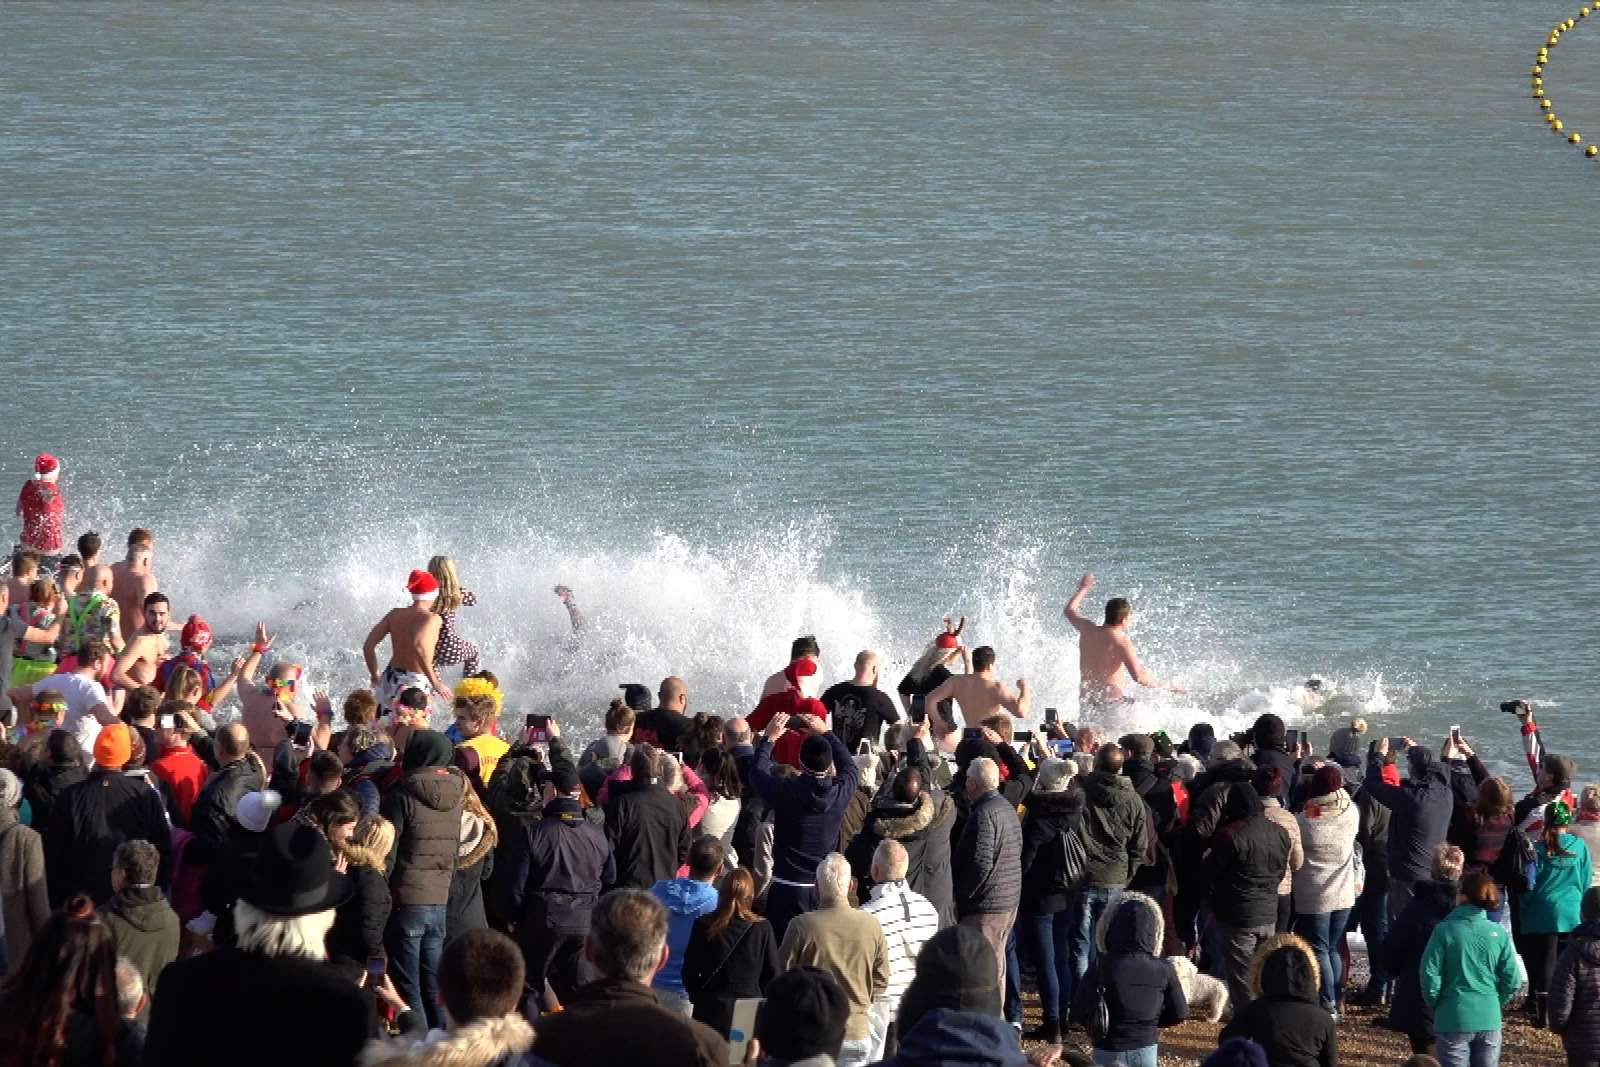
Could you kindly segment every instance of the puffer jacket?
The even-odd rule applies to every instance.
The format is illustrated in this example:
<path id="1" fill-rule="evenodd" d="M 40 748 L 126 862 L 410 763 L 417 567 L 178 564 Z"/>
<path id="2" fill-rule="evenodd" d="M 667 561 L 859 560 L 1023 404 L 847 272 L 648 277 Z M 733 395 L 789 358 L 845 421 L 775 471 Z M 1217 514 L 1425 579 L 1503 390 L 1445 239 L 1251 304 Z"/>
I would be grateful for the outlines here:
<path id="1" fill-rule="evenodd" d="M 1219 1044 L 1232 1038 L 1245 1038 L 1261 1045 L 1271 1067 L 1334 1067 L 1338 1063 L 1336 1026 L 1330 1014 L 1320 1008 L 1320 972 L 1312 948 L 1296 935 L 1280 934 L 1260 944 L 1252 965 L 1249 984 L 1253 999 L 1240 1008 L 1218 1036 Z"/>
<path id="2" fill-rule="evenodd" d="M 1430 1041 L 1434 1035 L 1434 1009 L 1422 996 L 1419 970 L 1421 961 L 1435 928 L 1454 908 L 1458 890 L 1457 883 L 1427 881 L 1415 884 L 1412 898 L 1391 926 L 1382 945 L 1383 972 L 1396 976 L 1390 1018 L 1404 1023 L 1409 1034 Z"/>
<path id="3" fill-rule="evenodd" d="M 530 1067 L 535 1061 L 529 1051 L 534 1041 L 534 1030 L 521 1015 L 513 1013 L 503 1016 L 477 1019 L 442 1032 L 431 1032 L 420 1040 L 375 1041 L 363 1049 L 357 1062 L 358 1067 Z"/>
<path id="4" fill-rule="evenodd" d="M 367 959 L 385 955 L 384 934 L 392 908 L 391 894 L 384 876 L 385 857 L 363 847 L 351 844 L 341 849 L 348 863 L 347 873 L 353 888 L 353 896 L 337 909 L 334 924 L 326 939 L 329 959 L 349 967 L 350 962 L 362 966 Z"/>
<path id="5" fill-rule="evenodd" d="M 1291 844 L 1288 834 L 1265 815 L 1262 801 L 1251 788 L 1237 788 L 1230 791 L 1225 812 L 1226 821 L 1204 863 L 1210 884 L 1210 905 L 1217 920 L 1237 928 L 1256 928 L 1274 925 L 1277 916 L 1278 887 L 1289 864 Z"/>
<path id="6" fill-rule="evenodd" d="M 189 828 L 192 833 L 215 849 L 225 845 L 229 836 L 229 828 L 235 817 L 239 801 L 246 793 L 263 790 L 264 783 L 256 763 L 247 756 L 223 767 L 208 779 L 195 801 L 191 811 Z"/>
<path id="7" fill-rule="evenodd" d="M 1129 779 L 1108 772 L 1097 771 L 1076 777 L 1085 797 L 1082 832 L 1087 861 L 1083 885 L 1093 887 L 1125 888 L 1144 862 L 1149 846 L 1145 805 Z"/>
<path id="8" fill-rule="evenodd" d="M 1591 922 L 1582 925 L 1575 930 L 1558 960 L 1548 1002 L 1550 1028 L 1560 1035 L 1570 1063 L 1590 1062 L 1600 1059 L 1600 923 Z"/>
<path id="9" fill-rule="evenodd" d="M 1098 954 L 1082 982 L 1077 986 L 1070 1018 L 1087 1026 L 1095 1010 L 1099 990 L 1103 988 L 1111 1024 L 1108 1034 L 1094 1045 L 1102 1050 L 1125 1051 L 1157 1045 L 1160 1028 L 1181 1023 L 1187 1016 L 1187 1001 L 1179 979 L 1171 964 L 1159 955 L 1164 939 L 1164 924 L 1159 906 L 1148 896 L 1132 891 L 1119 895 L 1100 917 L 1095 933 Z"/>
<path id="10" fill-rule="evenodd" d="M 941 928 L 955 924 L 951 831 L 955 814 L 953 802 L 938 788 L 927 787 L 912 805 L 900 803 L 887 794 L 880 795 L 846 854 L 857 880 L 859 897 L 866 900 L 872 888 L 871 861 L 878 845 L 884 840 L 896 840 L 906 849 L 908 857 L 907 882 L 911 889 L 929 900 L 938 912 Z"/>
<path id="11" fill-rule="evenodd" d="M 396 826 L 396 842 L 393 850 L 390 883 L 394 907 L 447 905 L 459 853 L 463 799 L 468 787 L 466 777 L 458 768 L 450 767 L 422 767 L 405 773 L 382 800 L 382 814 Z"/>
<path id="12" fill-rule="evenodd" d="M 956 909 L 958 915 L 1015 913 L 1020 901 L 1022 874 L 1021 862 L 1022 832 L 1016 810 L 1002 794 L 992 791 L 973 802 L 961 839 L 955 846 L 953 857 L 955 876 Z M 1129 785 L 1128 790 L 1135 804 L 1142 806 Z"/>
<path id="13" fill-rule="evenodd" d="M 1321 915 L 1353 907 L 1357 896 L 1357 835 L 1359 828 L 1359 811 L 1347 792 L 1340 789 L 1330 794 L 1309 799 L 1304 810 L 1297 819 L 1304 860 L 1303 866 L 1293 874 L 1294 905 L 1297 913 L 1303 915 Z"/>
<path id="14" fill-rule="evenodd" d="M 1085 800 L 1083 793 L 1074 785 L 1060 792 L 1034 792 L 1030 797 L 1022 825 L 1023 839 L 1021 858 L 1023 881 L 1021 898 L 1024 910 L 1037 915 L 1054 914 L 1067 909 L 1075 888 L 1066 877 L 1063 854 L 1059 842 L 1061 832 L 1072 831 L 1082 837 L 1082 822 Z"/>
<path id="15" fill-rule="evenodd" d="M 1430 878 L 1433 848 L 1446 840 L 1455 804 L 1455 799 L 1445 766 L 1437 762 L 1430 763 L 1420 780 L 1405 781 L 1397 787 L 1382 781 L 1380 761 L 1376 753 L 1370 753 L 1367 773 L 1363 789 L 1392 813 L 1387 860 L 1390 879 L 1412 883 Z"/>
<path id="16" fill-rule="evenodd" d="M 484 888 L 493 873 L 497 838 L 496 825 L 474 790 L 469 789 L 464 794 L 456 868 L 452 876 L 447 907 L 446 936 L 447 943 L 460 933 L 488 927 Z"/>

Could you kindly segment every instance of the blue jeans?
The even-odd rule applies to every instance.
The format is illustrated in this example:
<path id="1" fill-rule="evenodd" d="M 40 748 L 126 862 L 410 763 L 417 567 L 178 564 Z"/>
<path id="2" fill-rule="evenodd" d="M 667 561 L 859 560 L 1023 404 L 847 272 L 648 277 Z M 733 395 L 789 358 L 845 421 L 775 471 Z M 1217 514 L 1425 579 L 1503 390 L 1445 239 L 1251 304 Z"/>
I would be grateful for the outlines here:
<path id="1" fill-rule="evenodd" d="M 1371 888 L 1370 884 L 1357 899 L 1355 910 L 1355 917 L 1366 943 L 1369 962 L 1372 966 L 1369 988 L 1375 994 L 1389 985 L 1390 977 L 1372 961 L 1383 959 L 1383 946 L 1389 928 L 1387 895 L 1385 890 Z"/>
<path id="2" fill-rule="evenodd" d="M 1069 1018 L 1076 976 L 1072 968 L 1070 941 L 1071 928 L 1071 910 L 1064 910 L 1051 914 L 1036 914 L 1028 916 L 1036 965 L 1036 976 L 1043 1018 L 1048 1021 L 1063 1022 Z"/>
<path id="3" fill-rule="evenodd" d="M 1021 977 L 1021 969 L 1018 957 L 1016 927 L 1014 923 L 1007 937 L 1006 948 L 1006 959 L 1007 963 L 1003 1005 L 1003 1009 L 1006 1021 L 1020 1025 L 1024 1020 L 1024 1010 L 1020 987 Z"/>
<path id="4" fill-rule="evenodd" d="M 1352 909 L 1342 909 L 1330 913 L 1298 916 L 1294 921 L 1294 930 L 1309 943 L 1317 959 L 1320 970 L 1320 988 L 1322 1007 L 1329 1012 L 1335 1011 L 1342 994 L 1342 960 L 1338 946 Z"/>
<path id="5" fill-rule="evenodd" d="M 1490 1031 L 1446 1033 L 1435 1033 L 1436 1056 L 1442 1067 L 1498 1067 L 1502 1044 L 1502 1034 L 1500 1030 Z"/>
<path id="6" fill-rule="evenodd" d="M 438 971 L 445 938 L 447 907 L 443 905 L 429 906 L 413 905 L 394 908 L 386 931 L 385 942 L 389 957 L 389 971 L 397 991 L 414 1012 L 425 1018 L 430 1029 L 442 1029 L 445 1025 L 439 1000 Z"/>
<path id="7" fill-rule="evenodd" d="M 1098 952 L 1095 943 L 1095 930 L 1101 916 L 1109 904 L 1122 891 L 1114 887 L 1091 887 L 1080 889 L 1073 898 L 1068 907 L 1070 938 L 1070 956 L 1072 972 L 1075 980 L 1084 976 Z"/>
<path id="8" fill-rule="evenodd" d="M 1102 1067 L 1158 1067 L 1158 1045 L 1151 1045 L 1137 1049 L 1116 1051 L 1096 1048 L 1092 1049 L 1091 1058 L 1093 1063 Z"/>

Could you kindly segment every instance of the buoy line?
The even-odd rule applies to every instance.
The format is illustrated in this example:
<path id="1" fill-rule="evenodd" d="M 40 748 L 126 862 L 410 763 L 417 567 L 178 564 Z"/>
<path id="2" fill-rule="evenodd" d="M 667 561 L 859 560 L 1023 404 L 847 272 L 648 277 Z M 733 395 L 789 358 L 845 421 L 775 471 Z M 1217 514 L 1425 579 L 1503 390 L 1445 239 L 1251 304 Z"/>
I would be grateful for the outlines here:
<path id="1" fill-rule="evenodd" d="M 1559 136 L 1565 134 L 1567 142 L 1575 147 L 1583 145 L 1583 137 L 1576 131 L 1567 132 L 1562 121 L 1556 113 L 1552 99 L 1545 93 L 1543 77 L 1550 58 L 1550 50 L 1556 47 L 1562 35 L 1574 28 L 1579 20 L 1587 19 L 1593 12 L 1600 19 L 1600 3 L 1593 7 L 1585 6 L 1580 9 L 1575 18 L 1568 18 L 1558 23 L 1552 28 L 1545 45 L 1539 48 L 1531 72 L 1532 82 L 1531 86 L 1532 94 L 1549 128 Z M 1600 145 L 1590 143 L 1584 150 L 1586 156 L 1592 158 L 1600 154 Z"/>

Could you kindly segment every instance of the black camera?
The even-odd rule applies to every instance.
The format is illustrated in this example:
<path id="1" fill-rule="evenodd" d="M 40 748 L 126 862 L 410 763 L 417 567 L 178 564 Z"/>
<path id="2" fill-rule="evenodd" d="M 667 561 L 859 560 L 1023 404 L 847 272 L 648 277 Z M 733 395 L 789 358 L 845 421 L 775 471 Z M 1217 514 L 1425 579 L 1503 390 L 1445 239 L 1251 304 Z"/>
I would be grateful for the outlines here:
<path id="1" fill-rule="evenodd" d="M 1503 713 L 1514 714 L 1531 709 L 1527 702 L 1522 700 L 1503 701 L 1500 705 L 1500 709 Z"/>

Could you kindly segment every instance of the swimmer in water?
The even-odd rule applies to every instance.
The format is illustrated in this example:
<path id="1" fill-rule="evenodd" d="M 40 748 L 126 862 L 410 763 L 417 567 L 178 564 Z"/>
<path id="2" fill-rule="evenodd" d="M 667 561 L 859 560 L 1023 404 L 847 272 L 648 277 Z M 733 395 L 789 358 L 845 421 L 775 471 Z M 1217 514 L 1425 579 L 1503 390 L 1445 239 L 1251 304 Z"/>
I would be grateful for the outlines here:
<path id="1" fill-rule="evenodd" d="M 153 532 L 143 528 L 136 528 L 128 534 L 126 559 L 110 565 L 113 581 L 112 596 L 117 601 L 123 641 L 132 641 L 143 621 L 146 598 L 159 590 L 159 582 L 152 569 L 153 545 Z"/>
<path id="2" fill-rule="evenodd" d="M 992 647 L 980 646 L 971 652 L 972 673 L 950 676 L 927 696 L 926 703 L 933 706 L 946 699 L 954 698 L 967 725 L 974 726 L 981 724 L 997 712 L 1004 711 L 1019 719 L 1027 718 L 1030 708 L 1029 684 L 1025 678 L 1018 678 L 1015 692 L 995 675 L 995 653 Z M 935 722 L 934 729 L 942 748 L 953 749 L 958 738 L 959 724 L 951 724 L 948 731 L 941 732 L 939 723 Z"/>
<path id="3" fill-rule="evenodd" d="M 1065 606 L 1064 614 L 1080 636 L 1080 701 L 1086 705 L 1107 705 L 1130 699 L 1124 689 L 1129 679 L 1143 687 L 1185 693 L 1186 689 L 1176 684 L 1159 679 L 1144 668 L 1126 631 L 1131 614 L 1131 605 L 1125 598 L 1113 598 L 1106 603 L 1104 624 L 1096 624 L 1081 613 L 1081 605 L 1095 585 L 1093 574 L 1084 574 L 1077 590 Z"/>

